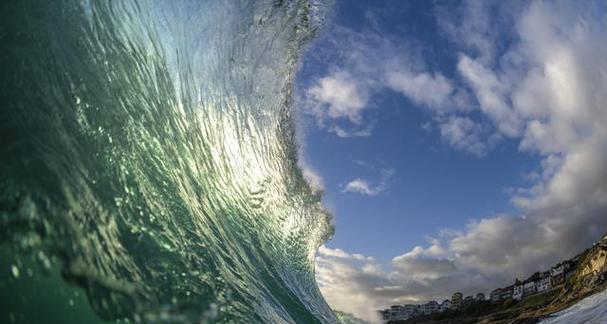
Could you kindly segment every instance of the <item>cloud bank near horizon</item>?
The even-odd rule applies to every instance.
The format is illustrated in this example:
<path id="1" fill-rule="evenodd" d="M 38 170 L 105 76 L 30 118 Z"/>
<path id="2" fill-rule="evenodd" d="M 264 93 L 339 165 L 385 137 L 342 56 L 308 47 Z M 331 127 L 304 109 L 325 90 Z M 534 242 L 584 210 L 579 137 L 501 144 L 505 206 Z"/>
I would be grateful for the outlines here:
<path id="1" fill-rule="evenodd" d="M 446 144 L 480 157 L 485 155 L 504 138 L 516 140 L 522 152 L 539 155 L 542 159 L 530 187 L 513 189 L 512 200 L 521 213 L 514 215 L 489 215 L 485 218 L 470 221 L 462 231 L 445 230 L 429 240 L 427 246 L 420 246 L 393 258 L 388 268 L 367 257 L 358 258 L 338 256 L 325 246 L 318 254 L 316 275 L 323 294 L 333 307 L 368 320 L 376 319 L 375 308 L 392 303 L 418 302 L 448 296 L 457 289 L 469 294 L 490 289 L 549 266 L 559 259 L 572 256 L 601 236 L 607 228 L 607 62 L 607 43 L 604 39 L 607 28 L 607 3 L 589 0 L 583 4 L 563 1 L 536 1 L 522 4 L 466 1 L 457 8 L 436 8 L 437 24 L 453 44 L 456 63 L 454 75 L 428 70 L 421 59 L 405 45 L 393 39 L 380 39 L 372 35 L 360 34 L 339 37 L 339 42 L 350 42 L 342 65 L 335 67 L 308 91 L 308 103 L 318 124 L 339 135 L 334 129 L 341 122 L 350 123 L 353 129 L 341 128 L 343 135 L 351 135 L 372 124 L 364 114 L 375 107 L 369 105 L 370 99 L 381 91 L 396 91 L 415 104 L 432 112 L 433 120 Z M 507 44 L 502 40 L 504 33 L 509 35 Z"/>

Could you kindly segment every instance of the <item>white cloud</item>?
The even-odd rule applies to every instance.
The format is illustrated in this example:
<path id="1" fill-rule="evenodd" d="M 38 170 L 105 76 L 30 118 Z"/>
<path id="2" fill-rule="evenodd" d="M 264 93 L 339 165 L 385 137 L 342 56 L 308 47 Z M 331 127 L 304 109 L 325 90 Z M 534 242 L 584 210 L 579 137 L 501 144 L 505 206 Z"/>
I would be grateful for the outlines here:
<path id="1" fill-rule="evenodd" d="M 567 2 L 533 2 L 519 11 L 514 19 L 514 32 L 518 40 L 497 57 L 473 56 L 462 54 L 459 59 L 458 69 L 473 91 L 482 111 L 493 123 L 500 134 L 521 139 L 520 150 L 538 152 L 544 159 L 534 185 L 530 188 L 516 191 L 513 201 L 524 216 L 503 216 L 484 219 L 471 223 L 466 231 L 451 240 L 450 248 L 462 262 L 473 266 L 484 274 L 509 272 L 520 274 L 561 257 L 569 256 L 588 245 L 607 229 L 607 218 L 603 212 L 607 207 L 607 103 L 607 42 L 602 41 L 607 27 L 605 2 L 589 1 L 583 4 Z M 483 37 L 488 42 L 496 42 L 482 29 L 476 29 L 477 37 Z"/>
<path id="2" fill-rule="evenodd" d="M 450 97 L 454 91 L 454 89 L 450 82 L 444 76 L 439 73 L 430 74 L 426 72 L 417 74 L 389 71 L 386 76 L 388 87 L 406 96 L 419 105 L 425 105 L 431 108 L 438 109 L 445 109 L 450 108 L 453 104 Z"/>
<path id="3" fill-rule="evenodd" d="M 374 261 L 374 258 L 370 257 L 357 253 L 350 254 L 341 249 L 335 248 L 337 249 L 332 249 L 325 246 L 326 245 L 321 245 L 317 252 L 320 256 L 337 258 L 346 259 L 350 259 L 360 261 Z"/>
<path id="4" fill-rule="evenodd" d="M 432 251 L 432 247 L 427 250 L 419 246 L 417 246 L 411 251 L 397 257 L 393 258 L 393 264 L 396 270 L 401 272 L 406 275 L 419 280 L 436 279 L 455 272 L 456 267 L 453 261 L 441 256 L 442 253 L 437 254 Z"/>
<path id="5" fill-rule="evenodd" d="M 370 123 L 361 127 L 350 127 L 346 128 L 335 125 L 329 126 L 328 130 L 336 135 L 341 138 L 361 137 L 365 137 L 370 136 L 373 128 L 374 124 Z"/>
<path id="6" fill-rule="evenodd" d="M 377 194 L 380 192 L 379 188 L 372 188 L 370 184 L 365 180 L 359 179 L 361 178 L 357 178 L 352 180 L 347 184 L 343 190 L 343 192 L 354 192 L 359 193 L 365 195 L 370 195 L 372 196 Z"/>
<path id="7" fill-rule="evenodd" d="M 509 271 L 521 272 L 538 263 L 546 263 L 558 256 L 569 256 L 592 242 L 607 228 L 607 219 L 603 212 L 607 206 L 607 110 L 604 104 L 607 99 L 607 43 L 602 40 L 607 26 L 605 18 L 606 8 L 604 3 L 589 1 L 582 6 L 566 2 L 533 2 L 519 13 L 514 30 L 520 40 L 496 60 L 502 63 L 496 67 L 465 55 L 460 56 L 459 70 L 474 90 L 481 108 L 493 122 L 501 134 L 521 138 L 521 149 L 540 153 L 544 159 L 542 175 L 530 190 L 522 190 L 512 199 L 526 217 L 501 217 L 484 219 L 470 225 L 468 231 L 452 241 L 452 248 L 460 257 L 486 272 L 493 271 L 496 264 Z M 503 251 L 497 256 L 491 253 L 496 249 Z"/>
<path id="8" fill-rule="evenodd" d="M 361 123 L 361 112 L 366 107 L 368 98 L 364 90 L 359 86 L 348 72 L 340 71 L 336 71 L 318 80 L 315 85 L 308 90 L 308 94 L 312 101 L 312 112 L 319 120 L 323 120 L 327 118 L 336 119 L 343 118 L 355 123 Z"/>
<path id="9" fill-rule="evenodd" d="M 333 133 L 342 138 L 369 136 L 373 128 L 373 116 L 368 112 L 374 107 L 372 97 L 383 88 L 378 77 L 383 72 L 383 65 L 395 52 L 390 42 L 372 33 L 358 33 L 337 25 L 332 25 L 327 33 L 328 37 L 323 40 L 323 47 L 316 50 L 317 55 L 331 56 L 327 61 L 332 62 L 326 74 L 318 78 L 310 85 L 300 93 L 302 112 L 313 116 L 318 127 Z"/>
<path id="10" fill-rule="evenodd" d="M 469 109 L 469 96 L 465 89 L 454 87 L 442 73 L 428 71 L 421 55 L 414 54 L 417 50 L 414 45 L 408 44 L 401 38 L 393 38 L 368 32 L 357 32 L 338 26 L 334 26 L 328 34 L 332 36 L 329 44 L 319 51 L 329 51 L 334 62 L 340 62 L 329 67 L 329 72 L 316 80 L 304 91 L 303 110 L 314 117 L 318 126 L 343 138 L 370 136 L 374 126 L 373 118 L 368 112 L 374 107 L 372 98 L 382 91 L 391 90 L 401 94 L 417 105 L 441 114 Z"/>
<path id="11" fill-rule="evenodd" d="M 318 252 L 320 255 L 333 257 L 344 258 L 351 258 L 350 254 L 349 254 L 344 251 L 340 249 L 332 249 L 328 248 L 324 245 L 323 245 L 319 247 Z"/>
<path id="12" fill-rule="evenodd" d="M 382 273 L 378 272 L 377 268 L 373 266 L 361 266 L 347 259 L 316 257 L 316 280 L 324 297 L 333 309 L 340 310 L 354 315 L 359 318 L 375 323 L 379 323 L 379 319 L 377 314 L 377 310 L 385 299 L 381 298 L 382 292 L 377 292 L 374 288 L 383 287 L 391 284 Z"/>
<path id="13" fill-rule="evenodd" d="M 450 297 L 451 293 L 464 287 L 465 294 L 471 294 L 482 290 L 487 284 L 484 277 L 457 268 L 454 262 L 445 257 L 441 247 L 434 245 L 427 249 L 417 247 L 413 250 L 393 259 L 391 265 L 392 271 L 385 271 L 381 264 L 368 257 L 364 262 L 340 256 L 319 255 L 316 259 L 316 277 L 323 296 L 333 308 L 347 312 L 373 323 L 381 323 L 376 311 L 394 303 L 421 303 L 431 299 L 441 299 Z"/>
<path id="14" fill-rule="evenodd" d="M 376 195 L 386 190 L 388 182 L 394 174 L 394 169 L 383 169 L 380 183 L 374 186 L 367 181 L 360 178 L 356 178 L 348 182 L 342 191 L 343 192 L 349 192 L 372 196 Z"/>
<path id="15" fill-rule="evenodd" d="M 494 64 L 499 47 L 497 40 L 507 34 L 513 19 L 512 11 L 516 9 L 517 4 L 512 1 L 501 1 L 491 0 L 483 1 L 465 0 L 455 7 L 444 3 L 440 4 L 436 7 L 437 19 L 437 23 L 443 33 L 445 34 L 456 44 L 464 47 L 483 63 L 489 65 Z"/>
<path id="16" fill-rule="evenodd" d="M 445 118 L 441 118 L 439 124 L 439 128 L 443 141 L 458 149 L 468 152 L 479 157 L 485 156 L 492 145 L 499 140 L 499 135 L 495 134 L 489 134 L 488 127 L 474 121 L 470 117 L 450 116 Z"/>
<path id="17" fill-rule="evenodd" d="M 501 81 L 494 73 L 477 61 L 472 59 L 465 55 L 462 55 L 459 60 L 458 69 L 473 90 L 479 103 L 481 109 L 488 118 L 492 120 L 503 134 L 513 137 L 519 135 L 522 125 L 516 113 L 507 105 L 505 97 L 508 85 Z"/>

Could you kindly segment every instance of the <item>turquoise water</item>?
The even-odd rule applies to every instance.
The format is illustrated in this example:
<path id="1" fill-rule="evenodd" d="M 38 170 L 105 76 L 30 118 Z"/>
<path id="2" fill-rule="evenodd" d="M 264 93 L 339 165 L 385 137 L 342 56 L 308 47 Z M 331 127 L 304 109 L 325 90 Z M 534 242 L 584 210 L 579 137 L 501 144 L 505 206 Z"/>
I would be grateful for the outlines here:
<path id="1" fill-rule="evenodd" d="M 338 321 L 322 298 L 314 279 L 313 259 L 316 250 L 332 233 L 329 216 L 321 206 L 319 193 L 312 191 L 297 166 L 297 148 L 293 126 L 292 84 L 299 53 L 322 23 L 328 6 L 312 0 L 276 1 L 5 1 L 0 4 L 0 153 L 1 322 L 91 322 L 198 323 L 329 323 Z"/>

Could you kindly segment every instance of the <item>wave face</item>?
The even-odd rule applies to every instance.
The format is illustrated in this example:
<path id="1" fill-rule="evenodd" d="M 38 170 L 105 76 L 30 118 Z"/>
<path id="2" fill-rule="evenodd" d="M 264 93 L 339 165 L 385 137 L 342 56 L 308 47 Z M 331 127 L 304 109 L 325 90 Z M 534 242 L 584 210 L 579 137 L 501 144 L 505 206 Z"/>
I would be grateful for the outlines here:
<path id="1" fill-rule="evenodd" d="M 34 256 L 40 266 L 26 269 L 30 277 L 35 278 L 58 266 L 64 279 L 83 287 L 91 307 L 104 320 L 127 319 L 132 322 L 321 323 L 337 321 L 322 297 L 314 280 L 313 261 L 316 249 L 332 234 L 329 215 L 322 208 L 319 194 L 310 189 L 297 166 L 297 152 L 292 115 L 291 90 L 299 52 L 321 24 L 328 6 L 309 0 L 279 1 L 106 1 L 64 0 L 60 1 L 6 1 L 0 5 L 1 78 L 0 147 L 0 216 L 3 248 L 18 261 L 11 266 L 13 277 L 25 276 L 24 255 Z"/>

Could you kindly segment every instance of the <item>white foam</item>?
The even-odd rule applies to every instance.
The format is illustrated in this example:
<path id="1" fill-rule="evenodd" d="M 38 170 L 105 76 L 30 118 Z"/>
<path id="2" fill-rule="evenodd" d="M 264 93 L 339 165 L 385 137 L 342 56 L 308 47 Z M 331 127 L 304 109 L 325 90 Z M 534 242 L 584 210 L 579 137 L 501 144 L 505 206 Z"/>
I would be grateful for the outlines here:
<path id="1" fill-rule="evenodd" d="M 540 322 L 543 324 L 574 324 L 578 323 L 597 324 L 607 324 L 607 290 L 604 291 L 586 298 L 574 305 L 562 311 L 555 314 L 556 317 L 547 319 Z"/>

